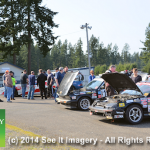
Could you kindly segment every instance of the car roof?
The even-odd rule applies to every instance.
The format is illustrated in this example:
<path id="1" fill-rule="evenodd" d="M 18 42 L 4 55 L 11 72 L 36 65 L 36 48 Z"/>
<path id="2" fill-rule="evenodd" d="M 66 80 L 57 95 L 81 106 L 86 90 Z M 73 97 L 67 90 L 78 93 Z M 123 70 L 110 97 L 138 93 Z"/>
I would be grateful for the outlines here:
<path id="1" fill-rule="evenodd" d="M 95 78 L 92 80 L 104 81 L 102 78 Z"/>

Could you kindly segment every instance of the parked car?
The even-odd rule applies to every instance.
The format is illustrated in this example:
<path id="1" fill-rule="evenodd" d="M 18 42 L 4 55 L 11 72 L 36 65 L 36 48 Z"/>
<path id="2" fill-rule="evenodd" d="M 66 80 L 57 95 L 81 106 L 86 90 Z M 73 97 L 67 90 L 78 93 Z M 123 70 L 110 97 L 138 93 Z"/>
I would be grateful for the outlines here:
<path id="1" fill-rule="evenodd" d="M 105 97 L 106 95 L 104 84 L 104 80 L 101 78 L 96 78 L 84 87 L 78 90 L 73 90 L 70 88 L 74 80 L 78 73 L 79 72 L 68 72 L 63 79 L 57 91 L 59 96 L 56 100 L 58 101 L 58 103 L 65 105 L 72 108 L 78 108 L 82 110 L 88 110 L 90 105 L 92 104 L 94 100 L 98 98 Z"/>
<path id="2" fill-rule="evenodd" d="M 144 116 L 150 116 L 150 82 L 143 82 L 143 81 L 136 84 L 130 79 L 127 75 L 119 73 L 110 73 L 108 74 L 104 74 L 103 73 L 102 78 L 107 82 L 120 94 L 108 97 L 102 98 L 104 99 L 95 100 L 93 104 L 89 107 L 90 109 L 90 114 L 99 113 L 103 113 L 106 117 L 108 119 L 112 119 L 125 118 L 129 123 L 133 124 L 137 124 L 141 122 Z"/>
<path id="3" fill-rule="evenodd" d="M 16 85 L 15 89 L 16 87 L 15 92 L 15 98 L 17 96 L 21 96 L 22 94 L 22 89 L 21 84 L 16 84 Z M 34 95 L 40 95 L 40 90 L 38 85 L 37 87 L 37 82 L 34 83 L 36 84 L 35 87 Z M 1 87 L 0 90 L 0 95 L 4 95 L 4 87 Z M 25 95 L 27 95 L 29 91 L 29 85 L 27 84 Z M 47 88 L 47 81 L 45 81 L 45 88 Z"/>

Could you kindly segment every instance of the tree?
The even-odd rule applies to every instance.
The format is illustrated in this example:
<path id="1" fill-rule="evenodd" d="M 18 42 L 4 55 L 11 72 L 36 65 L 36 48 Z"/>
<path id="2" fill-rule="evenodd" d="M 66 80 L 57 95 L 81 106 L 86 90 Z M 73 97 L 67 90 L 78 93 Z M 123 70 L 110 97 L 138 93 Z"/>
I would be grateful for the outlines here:
<path id="1" fill-rule="evenodd" d="M 13 56 L 13 63 L 16 64 L 16 55 L 19 55 L 20 47 L 21 47 L 20 32 L 22 27 L 20 23 L 21 17 L 20 4 L 21 0 L 0 0 L 0 40 L 1 38 L 0 47 L 0 51 L 4 52 L 3 53 L 3 58 L 6 58 L 8 54 L 9 55 Z M 11 42 L 11 44 L 7 44 Z"/>
<path id="2" fill-rule="evenodd" d="M 53 20 L 54 15 L 58 14 L 56 13 L 58 12 L 54 12 L 44 6 L 41 6 L 42 0 L 22 0 L 21 6 L 22 8 L 22 16 L 23 14 L 22 21 L 22 25 L 23 27 L 21 31 L 23 33 L 19 36 L 22 40 L 23 44 L 27 44 L 28 50 L 28 74 L 31 70 L 31 46 L 33 42 L 33 38 L 36 43 L 37 43 L 42 55 L 44 56 L 53 48 L 49 47 L 52 46 L 57 38 L 57 35 L 56 38 L 53 34 L 52 30 L 54 27 L 58 27 L 59 26 L 55 24 Z"/>
<path id="3" fill-rule="evenodd" d="M 131 56 L 129 52 L 130 48 L 129 44 L 125 43 L 125 45 L 124 46 L 121 54 L 123 62 L 124 63 L 130 62 L 131 59 L 130 58 Z"/>

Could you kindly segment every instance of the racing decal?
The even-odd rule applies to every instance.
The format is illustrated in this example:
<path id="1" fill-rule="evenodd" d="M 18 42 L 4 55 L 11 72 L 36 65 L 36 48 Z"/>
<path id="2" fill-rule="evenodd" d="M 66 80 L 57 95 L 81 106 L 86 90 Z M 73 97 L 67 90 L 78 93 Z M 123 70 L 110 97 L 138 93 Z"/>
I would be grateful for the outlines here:
<path id="1" fill-rule="evenodd" d="M 150 105 L 148 105 L 148 112 L 150 112 Z"/>
<path id="2" fill-rule="evenodd" d="M 126 103 L 132 103 L 134 101 L 132 100 L 126 100 Z"/>
<path id="3" fill-rule="evenodd" d="M 140 102 L 140 99 L 138 98 L 133 100 L 135 101 L 133 102 Z"/>
<path id="4" fill-rule="evenodd" d="M 98 94 L 101 94 L 101 91 L 98 91 Z"/>
<path id="5" fill-rule="evenodd" d="M 114 118 L 123 118 L 123 115 L 114 115 Z"/>
<path id="6" fill-rule="evenodd" d="M 147 98 L 141 98 L 141 103 L 143 106 L 143 108 L 147 108 L 147 103 L 148 105 L 147 100 Z"/>
<path id="7" fill-rule="evenodd" d="M 119 107 L 124 107 L 125 105 L 125 103 L 119 103 Z"/>
<path id="8" fill-rule="evenodd" d="M 116 114 L 123 114 L 123 112 L 117 112 L 116 110 Z"/>
<path id="9" fill-rule="evenodd" d="M 101 98 L 101 95 L 98 95 L 98 98 Z"/>
<path id="10" fill-rule="evenodd" d="M 81 95 L 86 93 L 84 92 L 80 92 Z"/>
<path id="11" fill-rule="evenodd" d="M 150 98 L 148 98 L 148 112 L 150 112 Z"/>
<path id="12" fill-rule="evenodd" d="M 93 93 L 92 96 L 92 98 L 97 98 L 97 93 Z"/>
<path id="13" fill-rule="evenodd" d="M 91 91 L 87 91 L 86 94 L 92 94 L 92 92 Z"/>
<path id="14" fill-rule="evenodd" d="M 72 99 L 76 99 L 76 96 L 72 96 Z"/>
<path id="15" fill-rule="evenodd" d="M 145 93 L 144 96 L 148 96 L 149 94 L 150 93 Z"/>

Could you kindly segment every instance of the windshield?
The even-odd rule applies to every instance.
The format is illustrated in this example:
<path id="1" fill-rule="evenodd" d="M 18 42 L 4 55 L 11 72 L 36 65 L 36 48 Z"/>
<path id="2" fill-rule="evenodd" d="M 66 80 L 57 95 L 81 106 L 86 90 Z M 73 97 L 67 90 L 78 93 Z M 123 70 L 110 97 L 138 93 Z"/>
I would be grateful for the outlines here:
<path id="1" fill-rule="evenodd" d="M 96 89 L 103 83 L 101 82 L 105 82 L 102 80 L 94 80 L 92 81 L 83 88 L 90 89 Z"/>
<path id="2" fill-rule="evenodd" d="M 137 85 L 138 87 L 145 96 L 146 93 L 150 93 L 150 85 Z M 135 90 L 125 90 L 125 91 L 120 94 L 124 94 L 135 95 L 143 95 L 141 93 Z"/>
<path id="3" fill-rule="evenodd" d="M 143 95 L 141 93 L 135 90 L 126 90 L 124 91 L 120 94 L 124 94 L 135 95 Z"/>

